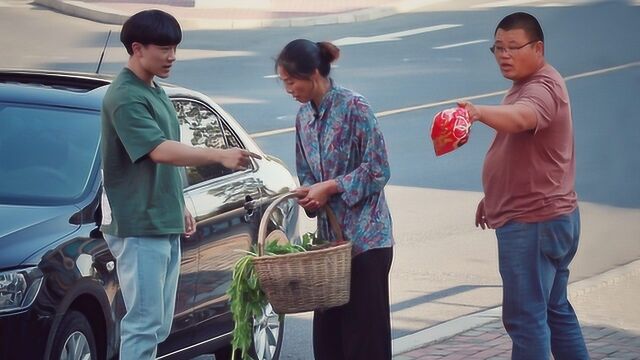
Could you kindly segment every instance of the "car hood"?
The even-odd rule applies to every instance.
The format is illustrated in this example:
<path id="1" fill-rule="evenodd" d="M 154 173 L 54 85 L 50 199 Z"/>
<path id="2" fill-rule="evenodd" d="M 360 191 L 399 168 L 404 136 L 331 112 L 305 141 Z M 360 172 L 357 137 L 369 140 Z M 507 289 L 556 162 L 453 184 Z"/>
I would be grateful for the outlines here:
<path id="1" fill-rule="evenodd" d="M 59 206 L 28 206 L 0 205 L 0 269 L 13 267 L 21 265 L 23 261 L 36 251 L 52 244 L 58 240 L 76 230 L 80 226 L 71 224 L 68 219 L 79 209 L 73 205 Z"/>

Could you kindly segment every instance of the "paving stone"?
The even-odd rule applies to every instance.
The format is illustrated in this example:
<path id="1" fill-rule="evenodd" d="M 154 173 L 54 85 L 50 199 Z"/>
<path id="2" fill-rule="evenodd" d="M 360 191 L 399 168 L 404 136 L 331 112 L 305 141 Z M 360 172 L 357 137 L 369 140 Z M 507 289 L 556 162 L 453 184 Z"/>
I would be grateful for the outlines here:
<path id="1" fill-rule="evenodd" d="M 429 360 L 433 359 L 450 360 L 466 359 L 473 360 L 509 360 L 512 346 L 510 339 L 502 327 L 500 322 L 494 322 L 457 335 L 442 342 L 434 344 L 402 354 L 406 357 L 394 357 L 394 360 Z M 583 330 L 588 349 L 592 360 L 640 360 L 640 334 L 627 332 L 612 328 L 587 326 Z"/>

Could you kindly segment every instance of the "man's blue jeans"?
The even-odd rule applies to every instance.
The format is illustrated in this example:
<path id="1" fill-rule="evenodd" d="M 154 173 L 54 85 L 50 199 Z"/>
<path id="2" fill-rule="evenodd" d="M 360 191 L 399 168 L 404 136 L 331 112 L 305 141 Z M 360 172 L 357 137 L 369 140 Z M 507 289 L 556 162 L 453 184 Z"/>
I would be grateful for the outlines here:
<path id="1" fill-rule="evenodd" d="M 556 360 L 589 359 L 588 354 L 577 317 L 567 298 L 567 289 L 569 274 L 568 266 L 576 253 L 579 241 L 580 225 L 579 209 L 575 209 L 572 213 L 560 216 L 550 220 L 536 223 L 525 223 L 511 221 L 496 230 L 499 255 L 499 268 L 503 283 L 503 323 L 513 343 L 512 359 L 547 360 L 552 352 Z"/>
<path id="2" fill-rule="evenodd" d="M 118 277 L 122 294 L 127 311 L 120 324 L 120 360 L 150 360 L 156 358 L 157 344 L 165 340 L 169 336 L 174 313 L 176 292 L 180 268 L 180 235 L 170 235 L 160 236 L 119 238 L 105 234 L 104 236 L 110 250 L 116 259 Z"/>

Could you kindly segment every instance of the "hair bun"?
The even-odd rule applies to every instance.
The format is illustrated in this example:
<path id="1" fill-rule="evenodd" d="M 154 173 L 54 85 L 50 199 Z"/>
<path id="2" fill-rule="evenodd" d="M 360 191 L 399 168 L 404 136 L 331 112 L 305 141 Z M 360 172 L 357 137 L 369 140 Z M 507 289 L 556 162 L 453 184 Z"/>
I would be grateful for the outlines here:
<path id="1" fill-rule="evenodd" d="M 323 41 L 316 43 L 320 51 L 320 56 L 324 59 L 329 63 L 332 63 L 338 59 L 340 55 L 340 49 L 336 46 L 330 42 Z"/>

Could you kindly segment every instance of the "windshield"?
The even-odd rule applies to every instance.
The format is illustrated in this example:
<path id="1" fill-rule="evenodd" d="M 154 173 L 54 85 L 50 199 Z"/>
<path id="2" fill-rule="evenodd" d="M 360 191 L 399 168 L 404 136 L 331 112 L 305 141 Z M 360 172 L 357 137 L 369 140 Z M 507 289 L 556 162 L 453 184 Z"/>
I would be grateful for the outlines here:
<path id="1" fill-rule="evenodd" d="M 84 193 L 94 163 L 98 154 L 100 131 L 100 117 L 99 112 L 53 107 L 49 107 L 19 104 L 9 104 L 0 102 L 0 204 L 13 204 L 52 205 L 69 203 Z"/>

